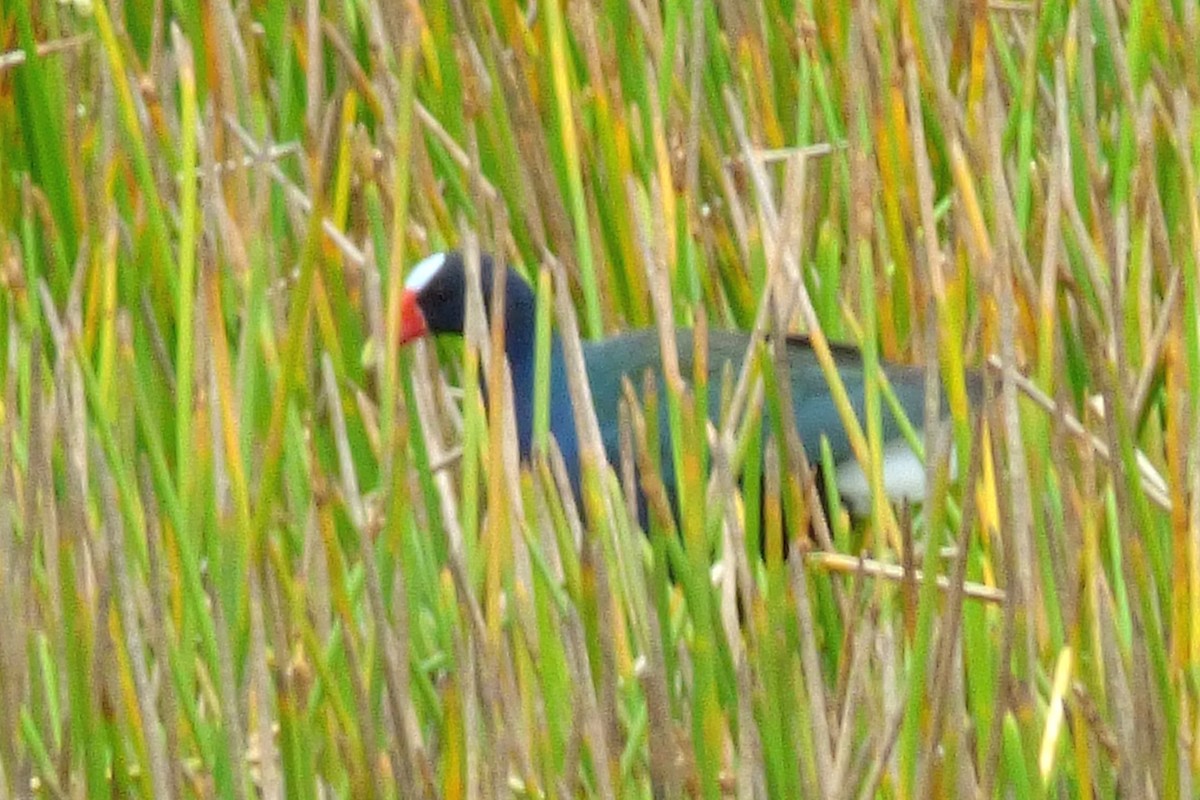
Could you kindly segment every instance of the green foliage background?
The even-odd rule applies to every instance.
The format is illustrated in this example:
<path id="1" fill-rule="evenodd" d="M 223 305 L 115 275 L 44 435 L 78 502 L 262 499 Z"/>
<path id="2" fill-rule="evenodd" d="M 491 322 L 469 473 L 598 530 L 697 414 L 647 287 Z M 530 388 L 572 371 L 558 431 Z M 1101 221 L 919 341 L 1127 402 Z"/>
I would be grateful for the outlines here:
<path id="1" fill-rule="evenodd" d="M 56 2 L 0 1 L 0 783 L 14 797 L 548 796 L 1191 797 L 1200 760 L 1200 346 L 1196 272 L 1200 243 L 1200 9 L 1193 0 L 912 2 L 557 0 Z M 500 402 L 484 411 L 478 380 L 503 377 L 475 334 L 462 349 L 397 349 L 394 308 L 408 265 L 450 245 L 500 252 L 539 285 L 542 338 L 552 318 L 590 338 L 660 320 L 711 327 L 782 327 L 860 345 L 873 375 L 879 358 L 939 364 L 965 486 L 939 490 L 917 517 L 879 502 L 855 525 L 835 503 L 828 525 L 784 532 L 781 508 L 815 508 L 788 450 L 754 434 L 761 403 L 744 404 L 710 441 L 690 375 L 667 392 L 686 510 L 637 531 L 614 474 L 588 466 L 582 508 L 559 493 L 552 450 L 517 464 Z M 884 388 L 873 380 L 856 452 L 877 476 Z M 963 394 L 964 373 L 989 359 L 1002 366 L 979 427 Z M 750 370 L 769 406 L 780 402 L 769 357 Z M 931 441 L 935 475 L 949 450 Z"/>

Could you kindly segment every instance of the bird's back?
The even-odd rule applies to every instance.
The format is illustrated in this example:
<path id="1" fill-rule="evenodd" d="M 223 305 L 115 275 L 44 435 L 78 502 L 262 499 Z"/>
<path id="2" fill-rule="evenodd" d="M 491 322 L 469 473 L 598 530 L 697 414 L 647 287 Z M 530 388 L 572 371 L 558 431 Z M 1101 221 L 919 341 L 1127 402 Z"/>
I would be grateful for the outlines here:
<path id="1" fill-rule="evenodd" d="M 617 444 L 616 411 L 620 402 L 622 378 L 628 376 L 640 394 L 646 369 L 651 371 L 663 392 L 661 349 L 658 334 L 653 330 L 637 330 L 584 346 L 594 401 L 600 415 L 607 443 Z M 807 339 L 788 339 L 788 376 L 797 431 L 811 460 L 817 458 L 822 435 L 828 439 L 835 463 L 851 457 L 851 448 L 823 371 Z M 710 331 L 708 335 L 708 361 L 707 368 L 711 415 L 720 414 L 719 398 L 726 369 L 735 380 L 746 355 L 748 336 L 742 332 Z M 900 405 L 918 429 L 923 419 L 924 368 L 889 364 L 883 367 Z M 862 420 L 865 408 L 865 373 L 860 353 L 852 348 L 835 346 L 833 356 L 855 412 Z M 693 374 L 693 331 L 680 329 L 676 341 L 681 374 L 689 381 Z M 885 403 L 881 421 L 885 441 L 900 437 L 900 426 Z"/>

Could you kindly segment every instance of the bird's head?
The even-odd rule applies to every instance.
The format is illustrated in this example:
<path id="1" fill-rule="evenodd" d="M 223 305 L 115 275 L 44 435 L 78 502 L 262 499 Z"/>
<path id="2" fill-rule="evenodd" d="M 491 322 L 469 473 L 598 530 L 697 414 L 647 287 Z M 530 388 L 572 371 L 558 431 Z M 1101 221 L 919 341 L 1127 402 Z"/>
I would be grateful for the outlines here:
<path id="1" fill-rule="evenodd" d="M 467 274 L 464 254 L 456 251 L 431 254 L 416 264 L 407 277 L 400 304 L 400 343 L 404 344 L 427 334 L 448 334 L 461 335 L 464 331 L 467 296 Z M 505 283 L 506 328 L 530 323 L 524 316 L 533 314 L 534 302 L 533 293 L 527 281 L 515 271 L 508 267 Z M 479 254 L 480 283 L 485 311 L 490 323 L 493 286 L 496 268 L 491 255 Z"/>

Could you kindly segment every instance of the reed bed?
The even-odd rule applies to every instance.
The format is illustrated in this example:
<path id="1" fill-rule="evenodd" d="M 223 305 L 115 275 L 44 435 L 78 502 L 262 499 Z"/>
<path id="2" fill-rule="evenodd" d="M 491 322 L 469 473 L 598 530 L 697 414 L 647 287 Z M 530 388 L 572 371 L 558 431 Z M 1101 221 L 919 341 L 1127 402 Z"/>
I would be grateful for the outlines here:
<path id="1" fill-rule="evenodd" d="M 1193 0 L 816 3 L 811 0 L 195 2 L 0 2 L 0 784 L 6 796 L 71 797 L 1192 797 L 1200 790 L 1200 195 L 1200 11 Z M 945 396 L 952 427 L 919 444 L 936 490 L 921 509 L 891 507 L 878 495 L 865 518 L 850 518 L 831 486 L 819 497 L 786 426 L 765 432 L 754 421 L 783 403 L 769 345 L 751 348 L 745 374 L 725 376 L 718 425 L 705 426 L 707 392 L 692 374 L 668 373 L 667 391 L 622 406 L 629 457 L 645 466 L 648 531 L 629 510 L 626 470 L 608 468 L 585 413 L 583 491 L 573 497 L 546 427 L 543 389 L 534 458 L 517 458 L 498 338 L 473 314 L 464 342 L 397 346 L 396 307 L 406 269 L 425 253 L 452 247 L 499 253 L 538 286 L 540 341 L 556 326 L 568 343 L 652 325 L 799 332 L 860 347 L 872 379 L 854 451 L 878 481 L 887 395 L 879 359 L 935 364 L 930 413 Z M 661 404 L 668 406 L 683 506 L 668 508 L 651 464 Z M 989 374 L 984 403 L 967 400 L 972 371 Z"/>

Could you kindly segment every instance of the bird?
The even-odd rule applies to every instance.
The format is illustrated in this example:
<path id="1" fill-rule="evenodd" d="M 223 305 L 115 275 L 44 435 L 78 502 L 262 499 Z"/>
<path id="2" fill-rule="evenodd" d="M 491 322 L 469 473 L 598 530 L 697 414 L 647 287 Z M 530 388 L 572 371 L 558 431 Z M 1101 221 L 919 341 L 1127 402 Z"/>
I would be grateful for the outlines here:
<path id="1" fill-rule="evenodd" d="M 836 469 L 836 485 L 843 503 L 852 515 L 864 515 L 871 507 L 870 482 L 854 455 L 851 441 L 810 341 L 806 337 L 790 336 L 785 340 L 795 427 L 810 465 L 820 463 L 822 439 L 826 440 Z M 620 465 L 620 428 L 618 410 L 626 377 L 639 386 L 647 369 L 657 377 L 661 396 L 664 383 L 659 331 L 643 328 L 582 344 L 583 359 L 606 455 L 614 468 Z M 493 282 L 499 269 L 506 270 L 504 305 L 504 349 L 510 366 L 518 449 L 523 460 L 530 457 L 533 433 L 536 332 L 536 296 L 530 283 L 516 270 L 485 253 L 479 253 L 479 273 L 485 312 L 490 320 Z M 401 346 L 423 336 L 463 336 L 466 316 L 467 278 L 465 255 L 459 251 L 435 252 L 416 263 L 407 276 L 400 300 L 399 338 Z M 892 502 L 918 504 L 926 495 L 926 468 L 904 438 L 900 423 L 885 403 L 881 410 L 884 492 Z M 577 495 L 579 487 L 579 445 L 561 337 L 552 329 L 550 348 L 549 428 L 559 446 Z M 751 335 L 742 331 L 712 330 L 707 333 L 707 359 L 710 415 L 720 410 L 721 377 L 728 365 L 736 370 L 746 355 Z M 921 436 L 925 397 L 925 367 L 880 362 L 900 407 Z M 833 346 L 834 361 L 857 417 L 864 419 L 866 374 L 861 353 L 849 345 Z M 660 403 L 662 440 L 662 478 L 673 500 L 675 491 L 665 403 Z M 675 332 L 680 374 L 692 375 L 694 332 L 683 327 Z M 969 380 L 969 394 L 978 396 L 976 382 Z"/>

